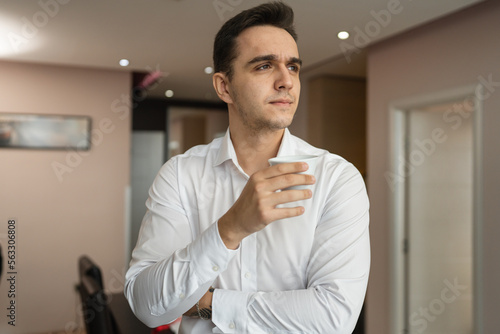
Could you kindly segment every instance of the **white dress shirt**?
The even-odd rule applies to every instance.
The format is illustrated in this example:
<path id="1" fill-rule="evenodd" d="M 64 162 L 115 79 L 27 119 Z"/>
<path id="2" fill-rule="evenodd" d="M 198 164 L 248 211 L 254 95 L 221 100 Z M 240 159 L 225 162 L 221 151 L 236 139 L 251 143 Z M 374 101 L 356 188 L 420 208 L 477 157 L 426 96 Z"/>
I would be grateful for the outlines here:
<path id="1" fill-rule="evenodd" d="M 125 294 L 138 318 L 151 327 L 170 323 L 187 311 L 205 294 L 210 286 L 214 286 L 211 321 L 186 317 L 182 319 L 180 333 L 292 333 L 349 334 L 354 329 L 364 298 L 368 279 L 370 262 L 369 227 L 369 204 L 363 179 L 355 167 L 341 157 L 314 147 L 294 136 L 286 128 L 278 155 L 319 155 L 312 199 L 286 204 L 292 206 L 302 205 L 306 209 L 303 215 L 273 222 L 262 230 L 243 239 L 237 251 L 226 248 L 218 232 L 217 222 L 237 200 L 249 177 L 239 165 L 229 133 L 207 145 L 194 147 L 185 153 L 172 158 L 162 167 L 150 189 L 146 212 L 126 278 Z"/>

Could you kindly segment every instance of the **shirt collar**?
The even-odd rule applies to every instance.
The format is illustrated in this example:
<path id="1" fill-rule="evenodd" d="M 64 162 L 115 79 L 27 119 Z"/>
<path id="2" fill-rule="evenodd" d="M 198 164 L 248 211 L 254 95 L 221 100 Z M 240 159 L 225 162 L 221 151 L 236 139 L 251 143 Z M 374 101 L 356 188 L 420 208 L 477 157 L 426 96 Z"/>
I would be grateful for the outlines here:
<path id="1" fill-rule="evenodd" d="M 216 160 L 215 158 L 214 166 L 217 166 L 228 160 L 232 160 L 235 165 L 239 166 L 236 155 L 234 147 L 231 140 L 229 128 L 228 128 L 223 138 Z M 285 128 L 284 134 L 278 152 L 277 156 L 293 155 L 294 149 L 292 142 L 292 136 L 288 128 Z"/>
<path id="2" fill-rule="evenodd" d="M 227 160 L 233 160 L 236 166 L 237 164 L 237 160 L 235 151 L 231 140 L 229 128 L 228 128 L 222 140 L 221 145 L 219 149 L 219 151 L 214 163 L 214 166 L 217 166 L 221 164 Z"/>
<path id="3" fill-rule="evenodd" d="M 288 128 L 285 128 L 284 134 L 278 151 L 277 156 L 285 156 L 292 155 L 294 154 L 294 150 L 295 148 L 292 142 L 292 136 Z"/>

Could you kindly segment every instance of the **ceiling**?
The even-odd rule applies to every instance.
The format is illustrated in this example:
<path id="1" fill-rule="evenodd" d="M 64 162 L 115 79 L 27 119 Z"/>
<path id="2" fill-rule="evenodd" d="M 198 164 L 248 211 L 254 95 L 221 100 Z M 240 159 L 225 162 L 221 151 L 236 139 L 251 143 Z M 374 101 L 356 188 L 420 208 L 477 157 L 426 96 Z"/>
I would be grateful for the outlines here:
<path id="1" fill-rule="evenodd" d="M 161 71 L 162 75 L 152 90 L 148 92 L 148 96 L 163 96 L 166 89 L 174 90 L 174 99 L 216 100 L 211 81 L 211 76 L 204 73 L 204 68 L 212 65 L 211 56 L 213 39 L 223 22 L 243 10 L 265 2 L 261 0 L 110 0 L 95 1 L 57 0 L 22 1 L 0 0 L 0 59 L 18 61 L 139 72 Z M 302 77 L 323 73 L 347 76 L 364 77 L 366 70 L 364 52 L 366 45 L 371 44 L 464 8 L 484 0 L 287 0 L 294 10 L 300 55 L 304 62 Z M 337 37 L 337 32 L 347 30 L 352 36 L 343 43 Z M 121 67 L 118 63 L 123 57 L 130 60 L 129 67 Z M 350 52 L 343 52 L 342 47 L 349 48 Z"/>

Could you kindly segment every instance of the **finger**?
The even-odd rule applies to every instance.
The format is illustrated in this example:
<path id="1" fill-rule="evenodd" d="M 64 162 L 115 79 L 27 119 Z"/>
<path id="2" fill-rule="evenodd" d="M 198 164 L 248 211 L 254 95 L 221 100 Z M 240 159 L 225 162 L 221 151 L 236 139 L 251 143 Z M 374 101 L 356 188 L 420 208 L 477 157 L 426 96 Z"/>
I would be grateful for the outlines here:
<path id="1" fill-rule="evenodd" d="M 286 208 L 276 208 L 273 212 L 271 217 L 273 222 L 274 221 L 282 219 L 290 218 L 302 215 L 305 211 L 304 207 L 300 206 L 296 206 L 298 207 Z"/>
<path id="2" fill-rule="evenodd" d="M 272 178 L 280 175 L 298 173 L 305 172 L 308 168 L 308 164 L 304 162 L 292 162 L 290 163 L 286 163 L 274 165 L 264 169 L 259 172 L 263 178 Z"/>
<path id="3" fill-rule="evenodd" d="M 269 180 L 270 190 L 275 191 L 280 189 L 284 189 L 292 186 L 305 185 L 311 185 L 315 183 L 315 176 L 308 174 L 287 174 L 283 175 L 279 175 Z"/>
<path id="4" fill-rule="evenodd" d="M 274 208 L 279 205 L 297 201 L 304 200 L 308 199 L 312 197 L 312 191 L 309 189 L 290 189 L 292 190 L 287 190 L 275 193 L 269 197 L 269 205 Z"/>

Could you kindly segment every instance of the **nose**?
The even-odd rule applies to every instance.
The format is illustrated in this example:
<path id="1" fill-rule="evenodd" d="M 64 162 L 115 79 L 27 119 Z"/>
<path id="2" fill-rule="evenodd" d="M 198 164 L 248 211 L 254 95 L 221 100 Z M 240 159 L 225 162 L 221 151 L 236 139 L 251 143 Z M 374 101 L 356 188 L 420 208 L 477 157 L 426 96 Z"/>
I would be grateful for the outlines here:
<path id="1" fill-rule="evenodd" d="M 275 85 L 275 89 L 279 91 L 282 90 L 289 90 L 294 87 L 293 86 L 294 84 L 292 76 L 287 66 L 283 65 L 281 66 L 280 66 L 276 72 Z"/>

